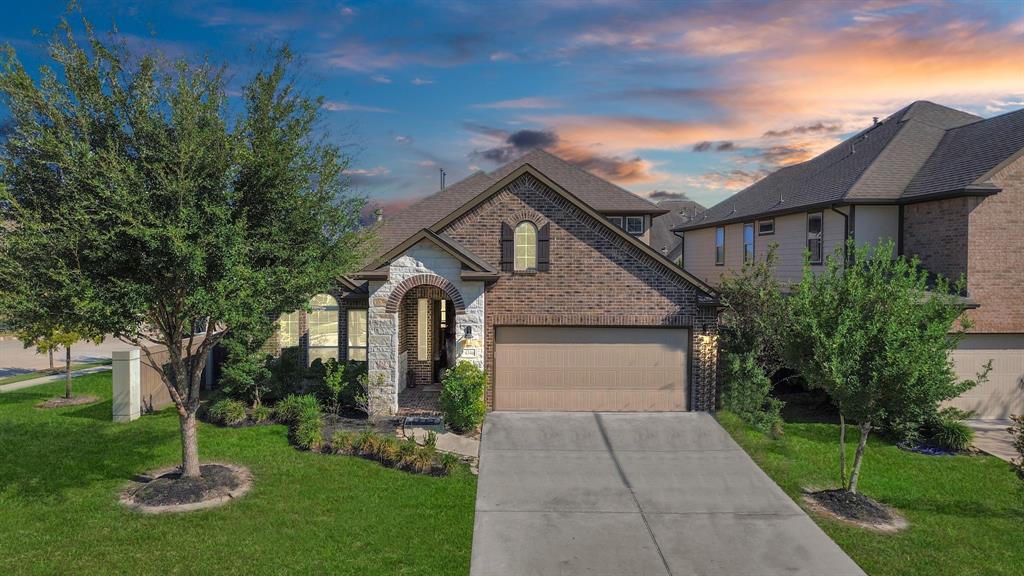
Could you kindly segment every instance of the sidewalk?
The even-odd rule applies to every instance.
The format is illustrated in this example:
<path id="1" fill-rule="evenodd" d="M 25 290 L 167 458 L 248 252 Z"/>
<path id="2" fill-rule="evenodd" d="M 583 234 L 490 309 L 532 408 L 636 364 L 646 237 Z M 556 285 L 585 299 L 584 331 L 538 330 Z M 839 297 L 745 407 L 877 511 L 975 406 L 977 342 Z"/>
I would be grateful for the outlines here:
<path id="1" fill-rule="evenodd" d="M 42 377 L 18 382 L 5 385 L 0 385 L 0 393 L 10 392 L 40 385 L 64 380 L 65 374 L 57 374 L 55 375 Z M 76 377 L 99 372 L 111 370 L 111 366 L 99 366 L 70 372 L 72 377 Z"/>
<path id="2" fill-rule="evenodd" d="M 1008 462 L 1020 458 L 1013 446 L 1013 439 L 1008 430 L 1012 423 L 1010 420 L 984 420 L 972 419 L 964 422 L 975 431 L 974 447 Z"/>

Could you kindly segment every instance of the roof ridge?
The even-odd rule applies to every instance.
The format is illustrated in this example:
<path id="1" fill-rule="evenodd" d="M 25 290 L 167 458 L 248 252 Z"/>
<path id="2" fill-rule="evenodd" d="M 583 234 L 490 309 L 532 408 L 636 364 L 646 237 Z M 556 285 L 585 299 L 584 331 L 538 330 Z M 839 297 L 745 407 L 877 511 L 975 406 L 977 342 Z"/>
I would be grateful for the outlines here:
<path id="1" fill-rule="evenodd" d="M 640 196 L 624 188 L 609 180 L 584 169 L 574 163 L 564 159 L 542 148 L 535 148 L 521 157 L 516 161 L 521 161 L 531 154 L 537 153 L 541 153 L 560 162 L 577 171 L 590 177 L 599 179 L 607 183 L 621 191 L 636 197 L 656 207 L 656 204 L 652 202 L 648 199 Z"/>

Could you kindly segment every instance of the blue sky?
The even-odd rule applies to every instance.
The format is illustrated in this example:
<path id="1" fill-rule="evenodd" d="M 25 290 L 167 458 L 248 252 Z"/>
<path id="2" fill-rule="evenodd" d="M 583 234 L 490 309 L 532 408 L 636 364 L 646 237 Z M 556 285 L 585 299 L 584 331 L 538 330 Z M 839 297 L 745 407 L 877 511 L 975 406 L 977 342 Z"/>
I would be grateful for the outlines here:
<path id="1" fill-rule="evenodd" d="M 116 24 L 132 45 L 186 58 L 209 57 L 229 64 L 240 84 L 253 69 L 252 48 L 286 41 L 304 60 L 303 72 L 313 91 L 326 96 L 325 127 L 352 156 L 351 177 L 356 190 L 391 210 L 437 189 L 439 168 L 446 169 L 449 184 L 479 169 L 488 170 L 540 145 L 643 196 L 683 193 L 710 206 L 776 168 L 804 160 L 914 100 L 927 99 L 989 117 L 1024 107 L 1024 0 L 959 3 L 934 1 L 752 2 L 685 3 L 552 0 L 527 2 L 112 2 L 82 1 L 82 12 L 102 31 Z M 32 69 L 44 61 L 43 41 L 32 30 L 52 31 L 66 3 L 38 0 L 6 14 L 0 32 Z"/>

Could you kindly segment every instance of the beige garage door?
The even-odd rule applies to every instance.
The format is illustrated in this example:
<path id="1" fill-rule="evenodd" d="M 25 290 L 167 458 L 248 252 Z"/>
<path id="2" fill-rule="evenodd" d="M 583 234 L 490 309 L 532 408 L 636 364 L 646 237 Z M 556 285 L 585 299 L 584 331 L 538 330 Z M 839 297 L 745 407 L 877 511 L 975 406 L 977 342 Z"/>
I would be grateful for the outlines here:
<path id="1" fill-rule="evenodd" d="M 498 410 L 542 411 L 680 411 L 686 409 L 686 356 L 688 333 L 686 329 L 622 328 L 500 327 L 496 329 L 494 408 Z"/>
<path id="2" fill-rule="evenodd" d="M 960 378 L 972 378 L 988 360 L 992 359 L 992 369 L 987 382 L 968 391 L 949 404 L 963 409 L 975 411 L 976 417 L 988 419 L 1003 419 L 1012 414 L 1024 414 L 1024 334 L 971 334 L 966 336 L 953 355 L 956 371 Z"/>

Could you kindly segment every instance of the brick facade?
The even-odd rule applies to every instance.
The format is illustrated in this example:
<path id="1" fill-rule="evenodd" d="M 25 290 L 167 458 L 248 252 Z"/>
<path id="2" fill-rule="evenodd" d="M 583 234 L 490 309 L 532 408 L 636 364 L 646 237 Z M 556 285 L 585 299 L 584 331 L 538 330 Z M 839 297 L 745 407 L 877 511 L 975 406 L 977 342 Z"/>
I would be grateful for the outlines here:
<path id="1" fill-rule="evenodd" d="M 418 314 L 417 315 L 418 299 L 427 297 L 432 302 L 448 298 L 445 292 L 436 286 L 430 285 L 420 285 L 405 292 L 398 309 L 399 319 L 399 354 L 407 353 L 407 369 L 412 377 L 415 386 L 425 386 L 433 383 L 435 379 L 433 373 L 434 357 L 438 349 L 437 335 L 434 329 L 436 319 L 433 304 L 428 308 L 427 323 L 431 328 L 428 332 L 428 347 L 430 359 L 423 361 L 418 360 L 417 350 L 419 342 L 417 330 Z"/>
<path id="2" fill-rule="evenodd" d="M 1024 158 L 1019 158 L 992 177 L 992 182 L 1003 190 L 996 195 L 985 197 L 961 197 L 911 204 L 904 207 L 903 252 L 908 255 L 917 255 L 928 270 L 954 279 L 966 275 L 969 296 L 980 305 L 978 309 L 968 311 L 968 315 L 974 322 L 973 333 L 1024 333 L 1024 208 Z"/>
<path id="3" fill-rule="evenodd" d="M 699 410 L 714 410 L 717 390 L 717 315 L 715 309 L 698 305 L 698 290 L 671 270 L 668 265 L 628 242 L 531 176 L 525 175 L 448 225 L 443 231 L 497 269 L 500 261 L 500 230 L 502 223 L 517 224 L 525 214 L 538 221 L 537 225 L 550 224 L 550 271 L 533 273 L 502 272 L 499 280 L 486 288 L 486 309 L 484 335 L 485 366 L 492 383 L 494 374 L 494 347 L 495 327 L 503 325 L 564 326 L 678 326 L 691 328 L 691 343 L 688 408 Z M 492 404 L 493 390 L 488 388 L 487 403 Z"/>

